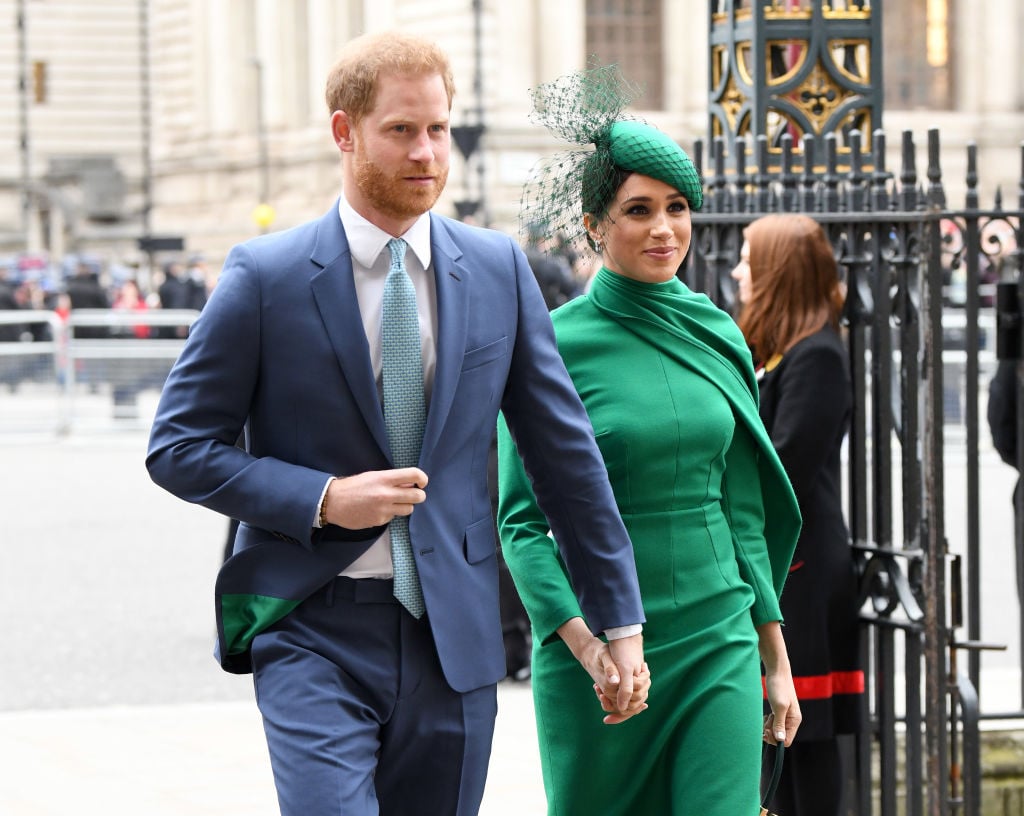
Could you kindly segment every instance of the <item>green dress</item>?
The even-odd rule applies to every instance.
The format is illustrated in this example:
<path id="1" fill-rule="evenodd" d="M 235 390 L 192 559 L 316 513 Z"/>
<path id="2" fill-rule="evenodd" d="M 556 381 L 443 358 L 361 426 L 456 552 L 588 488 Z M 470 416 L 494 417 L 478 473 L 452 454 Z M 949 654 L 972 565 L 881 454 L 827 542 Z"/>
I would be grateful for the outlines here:
<path id="1" fill-rule="evenodd" d="M 778 601 L 799 529 L 797 502 L 757 414 L 757 388 L 748 350 L 734 322 L 704 296 L 693 293 L 678 280 L 646 285 L 601 269 L 588 293 L 552 313 L 559 349 L 590 416 L 622 517 L 633 542 L 645 612 L 644 647 L 653 678 L 648 710 L 620 725 L 605 725 L 588 676 L 554 631 L 568 619 L 582 614 L 506 426 L 500 426 L 499 521 L 503 550 L 534 627 L 533 687 L 544 782 L 551 816 L 638 814 L 754 815 L 758 806 L 763 696 L 755 624 L 781 619 Z"/>

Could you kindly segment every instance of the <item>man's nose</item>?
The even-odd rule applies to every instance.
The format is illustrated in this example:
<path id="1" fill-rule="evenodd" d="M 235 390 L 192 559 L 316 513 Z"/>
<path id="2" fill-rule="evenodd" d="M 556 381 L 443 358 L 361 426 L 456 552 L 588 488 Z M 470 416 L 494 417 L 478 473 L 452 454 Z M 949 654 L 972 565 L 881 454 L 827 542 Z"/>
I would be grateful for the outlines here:
<path id="1" fill-rule="evenodd" d="M 416 162 L 423 163 L 429 163 L 433 161 L 434 157 L 434 149 L 430 139 L 430 134 L 424 131 L 418 135 L 410 149 L 410 159 Z"/>

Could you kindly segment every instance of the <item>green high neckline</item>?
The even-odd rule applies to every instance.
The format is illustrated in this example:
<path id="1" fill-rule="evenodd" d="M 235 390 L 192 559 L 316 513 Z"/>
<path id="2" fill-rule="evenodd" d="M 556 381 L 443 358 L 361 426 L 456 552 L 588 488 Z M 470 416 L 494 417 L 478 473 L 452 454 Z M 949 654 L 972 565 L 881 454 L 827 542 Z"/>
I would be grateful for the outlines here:
<path id="1" fill-rule="evenodd" d="M 595 276 L 594 282 L 600 282 L 606 285 L 636 292 L 670 292 L 674 293 L 684 291 L 686 286 L 676 277 L 662 282 L 646 282 L 637 280 L 613 271 L 602 265 Z"/>

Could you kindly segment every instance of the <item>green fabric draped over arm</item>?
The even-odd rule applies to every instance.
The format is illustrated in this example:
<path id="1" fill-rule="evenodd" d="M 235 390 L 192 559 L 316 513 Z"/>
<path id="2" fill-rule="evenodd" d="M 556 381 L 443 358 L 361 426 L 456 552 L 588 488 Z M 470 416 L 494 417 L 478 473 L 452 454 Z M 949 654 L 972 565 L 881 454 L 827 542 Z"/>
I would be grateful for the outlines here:
<path id="1" fill-rule="evenodd" d="M 752 461 L 756 463 L 758 479 L 748 478 L 745 485 L 741 474 L 725 472 L 733 502 L 739 488 L 755 491 L 758 480 L 764 513 L 764 535 L 770 563 L 770 573 L 777 600 L 781 595 L 801 527 L 801 518 L 795 494 L 758 413 L 758 389 L 750 353 L 742 334 L 730 316 L 712 303 L 705 295 L 694 293 L 677 278 L 655 285 L 640 283 L 602 268 L 595 277 L 589 296 L 595 307 L 643 339 L 667 357 L 697 372 L 719 387 L 731 405 L 737 420 L 737 431 L 744 430 L 753 440 Z M 735 457 L 730 467 L 739 467 Z"/>

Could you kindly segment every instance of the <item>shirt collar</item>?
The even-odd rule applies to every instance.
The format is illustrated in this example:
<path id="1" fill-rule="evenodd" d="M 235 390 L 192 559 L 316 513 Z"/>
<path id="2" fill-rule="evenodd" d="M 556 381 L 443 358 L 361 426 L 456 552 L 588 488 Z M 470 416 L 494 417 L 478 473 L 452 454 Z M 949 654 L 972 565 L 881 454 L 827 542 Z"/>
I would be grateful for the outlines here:
<path id="1" fill-rule="evenodd" d="M 342 193 L 339 202 L 339 214 L 349 245 L 351 255 L 359 265 L 367 269 L 372 268 L 392 236 L 370 222 L 354 210 Z M 429 213 L 423 213 L 401 237 L 407 244 L 419 261 L 424 270 L 428 269 L 431 261 L 430 224 Z"/>

